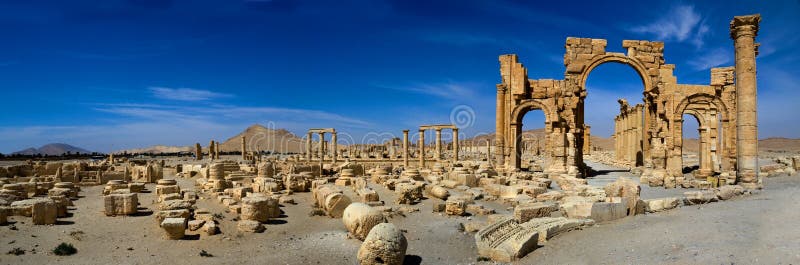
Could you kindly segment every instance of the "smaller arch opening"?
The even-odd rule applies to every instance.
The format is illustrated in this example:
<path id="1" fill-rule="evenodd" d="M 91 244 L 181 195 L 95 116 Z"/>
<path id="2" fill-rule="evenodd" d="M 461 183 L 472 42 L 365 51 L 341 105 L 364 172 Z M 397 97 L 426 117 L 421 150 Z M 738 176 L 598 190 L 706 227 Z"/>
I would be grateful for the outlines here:
<path id="1" fill-rule="evenodd" d="M 681 134 L 682 139 L 681 143 L 682 143 L 681 153 L 682 157 L 682 170 L 684 174 L 692 173 L 700 168 L 700 160 L 701 159 L 699 151 L 700 147 L 700 135 L 699 131 L 701 124 L 700 118 L 697 117 L 696 114 L 684 112 L 682 116 L 682 124 L 681 126 L 682 130 Z"/>
<path id="2" fill-rule="evenodd" d="M 516 135 L 516 155 L 520 162 L 520 168 L 524 170 L 539 172 L 543 171 L 543 168 L 546 164 L 545 159 L 547 147 L 547 135 L 546 116 L 543 110 L 535 107 L 531 107 L 522 111 L 519 116 L 517 121 L 518 127 L 518 131 Z"/>

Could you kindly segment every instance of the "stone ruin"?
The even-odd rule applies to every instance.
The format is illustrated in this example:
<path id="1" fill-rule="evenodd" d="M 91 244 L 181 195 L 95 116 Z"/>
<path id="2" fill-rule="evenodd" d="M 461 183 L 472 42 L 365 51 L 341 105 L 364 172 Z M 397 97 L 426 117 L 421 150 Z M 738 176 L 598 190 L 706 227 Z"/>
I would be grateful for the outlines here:
<path id="1" fill-rule="evenodd" d="M 548 165 L 543 169 L 550 174 L 569 174 L 578 178 L 586 170 L 583 161 L 586 127 L 584 120 L 584 101 L 588 93 L 584 85 L 590 72 L 601 63 L 614 62 L 629 65 L 641 76 L 644 87 L 644 104 L 631 107 L 621 103 L 621 113 L 615 120 L 616 161 L 620 163 L 645 167 L 665 178 L 682 178 L 682 114 L 687 113 L 696 116 L 701 124 L 701 169 L 698 175 L 702 177 L 722 172 L 728 173 L 727 183 L 738 183 L 749 188 L 759 187 L 757 153 L 755 57 L 758 45 L 755 41 L 760 20 L 760 15 L 736 16 L 731 22 L 730 31 L 736 52 L 735 67 L 712 68 L 710 85 L 693 85 L 679 84 L 673 73 L 675 66 L 664 62 L 664 42 L 624 40 L 622 46 L 628 53 L 606 52 L 607 40 L 567 37 L 565 48 L 564 63 L 566 70 L 563 80 L 542 79 L 538 80 L 528 79 L 527 70 L 519 61 L 516 55 L 500 55 L 502 83 L 497 85 L 497 107 L 495 148 L 497 165 L 503 165 L 508 169 L 520 169 L 520 158 L 522 118 L 529 110 L 539 109 L 545 113 L 546 151 Z M 716 140 L 717 130 L 722 130 L 723 139 Z"/>
<path id="2" fill-rule="evenodd" d="M 500 56 L 502 83 L 497 85 L 497 134 L 483 146 L 458 138 L 459 128 L 451 124 L 420 125 L 416 145 L 409 138 L 409 130 L 403 130 L 403 137 L 380 142 L 339 146 L 336 128 L 309 128 L 303 154 L 265 156 L 241 138 L 241 156 L 219 157 L 219 142 L 210 141 L 206 154 L 198 142 L 193 159 L 169 165 L 163 161 L 114 159 L 92 162 L 32 162 L 19 166 L 0 167 L 0 224 L 6 223 L 9 217 L 30 217 L 34 224 L 55 224 L 72 206 L 83 186 L 105 185 L 95 196 L 102 197 L 104 216 L 137 216 L 143 211 L 153 211 L 154 228 L 161 229 L 165 240 L 180 240 L 197 233 L 201 238 L 232 232 L 221 231 L 223 222 L 234 222 L 237 233 L 262 233 L 270 221 L 286 217 L 282 207 L 306 202 L 310 218 L 341 219 L 341 229 L 349 235 L 348 243 L 361 244 L 356 256 L 360 264 L 403 264 L 408 243 L 403 228 L 391 221 L 395 218 L 414 218 L 414 214 L 433 214 L 460 221 L 463 233 L 474 233 L 477 255 L 499 262 L 515 262 L 557 235 L 634 215 L 660 212 L 687 205 L 698 205 L 747 195 L 759 186 L 758 174 L 795 174 L 800 166 L 800 157 L 776 159 L 778 165 L 760 169 L 754 161 L 755 85 L 753 61 L 759 16 L 735 17 L 730 27 L 737 51 L 736 67 L 712 68 L 710 85 L 680 85 L 672 74 L 674 66 L 664 63 L 662 42 L 623 41 L 627 54 L 607 52 L 605 39 L 567 38 L 564 60 L 566 68 L 564 80 L 530 80 L 515 54 Z M 620 99 L 620 115 L 615 118 L 615 154 L 594 150 L 588 140 L 590 127 L 583 122 L 586 76 L 597 66 L 610 61 L 631 65 L 643 78 L 645 103 L 633 106 Z M 698 118 L 701 125 L 701 164 L 695 180 L 683 179 L 681 156 L 681 117 L 685 112 Z M 640 175 L 640 182 L 623 177 L 602 187 L 588 185 L 583 157 L 628 168 Z M 521 138 L 522 116 L 531 109 L 543 109 L 546 120 L 544 138 Z M 685 187 L 700 189 L 686 192 L 682 196 L 642 200 L 640 184 L 670 188 Z M 203 199 L 215 204 L 236 217 L 227 220 L 218 213 L 196 206 Z M 436 131 L 433 147 L 424 140 L 426 130 Z M 442 130 L 451 130 L 453 142 L 442 142 Z M 140 195 L 153 191 L 154 201 L 142 201 Z M 432 212 L 420 213 L 421 205 L 431 205 Z M 331 134 L 331 141 L 325 141 L 325 134 Z"/>

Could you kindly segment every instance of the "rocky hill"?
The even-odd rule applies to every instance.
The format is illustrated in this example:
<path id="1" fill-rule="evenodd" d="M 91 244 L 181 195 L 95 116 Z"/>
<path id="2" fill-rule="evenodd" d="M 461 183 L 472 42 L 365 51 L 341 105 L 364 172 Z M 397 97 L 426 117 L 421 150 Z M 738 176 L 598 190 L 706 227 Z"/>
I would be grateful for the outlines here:
<path id="1" fill-rule="evenodd" d="M 260 125 L 256 124 L 249 127 L 242 132 L 228 139 L 220 144 L 220 152 L 235 152 L 241 150 L 241 139 L 243 135 L 246 140 L 247 149 L 250 151 L 257 150 L 277 152 L 288 153 L 302 153 L 305 141 L 301 138 L 284 129 L 270 129 Z"/>
<path id="2" fill-rule="evenodd" d="M 169 153 L 190 152 L 194 152 L 194 146 L 172 146 L 156 145 L 153 146 L 142 148 L 115 151 L 115 153 L 142 154 L 152 154 Z"/>
<path id="3" fill-rule="evenodd" d="M 12 155 L 16 154 L 25 155 L 35 155 L 39 154 L 43 155 L 56 156 L 69 153 L 72 154 L 80 153 L 83 154 L 88 154 L 93 153 L 85 149 L 62 143 L 51 143 L 42 146 L 38 148 L 33 148 L 33 147 L 22 150 L 12 153 Z"/>

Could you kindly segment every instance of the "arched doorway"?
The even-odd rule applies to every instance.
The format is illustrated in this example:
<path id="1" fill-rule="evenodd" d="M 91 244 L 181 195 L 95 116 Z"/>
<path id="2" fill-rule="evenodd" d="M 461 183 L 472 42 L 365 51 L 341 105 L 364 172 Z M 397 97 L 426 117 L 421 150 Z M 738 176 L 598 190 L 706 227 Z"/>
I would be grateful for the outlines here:
<path id="1" fill-rule="evenodd" d="M 538 121 L 543 121 L 543 125 L 541 133 L 544 143 L 540 145 L 546 150 L 550 150 L 553 152 L 539 151 L 545 162 L 544 165 L 550 165 L 542 170 L 546 172 L 565 172 L 566 169 L 564 160 L 558 151 L 554 151 L 559 145 L 555 143 L 553 125 L 555 115 L 553 114 L 552 109 L 547 103 L 542 101 L 532 99 L 530 100 L 525 100 L 514 109 L 511 114 L 510 131 L 509 139 L 513 139 L 510 146 L 513 151 L 511 161 L 514 167 L 518 169 L 522 166 L 521 160 L 523 154 L 524 136 L 523 129 L 524 119 L 528 113 L 532 111 L 543 113 L 543 118 Z"/>
<path id="2" fill-rule="evenodd" d="M 593 136 L 608 139 L 603 147 L 609 151 L 614 150 L 616 160 L 624 162 L 631 167 L 644 166 L 644 150 L 645 138 L 643 93 L 645 89 L 641 74 L 632 65 L 615 60 L 609 60 L 598 64 L 588 71 L 585 86 L 588 95 L 582 100 L 581 106 L 585 111 L 579 111 L 580 115 L 578 119 L 586 126 L 591 125 Z M 583 139 L 584 144 L 588 139 Z"/>

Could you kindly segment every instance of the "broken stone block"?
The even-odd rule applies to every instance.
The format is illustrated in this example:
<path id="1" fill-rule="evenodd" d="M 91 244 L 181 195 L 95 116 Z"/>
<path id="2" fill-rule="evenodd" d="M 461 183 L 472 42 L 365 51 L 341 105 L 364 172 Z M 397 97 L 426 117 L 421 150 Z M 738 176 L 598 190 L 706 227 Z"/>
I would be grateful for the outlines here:
<path id="1" fill-rule="evenodd" d="M 431 186 L 428 193 L 432 196 L 439 199 L 446 200 L 449 195 L 449 191 L 445 188 L 440 186 L 434 185 L 435 186 Z"/>
<path id="2" fill-rule="evenodd" d="M 528 221 L 534 218 L 549 217 L 551 213 L 558 210 L 557 204 L 553 202 L 537 202 L 537 203 L 517 205 L 514 210 L 514 217 L 519 223 L 523 223 Z"/>
<path id="3" fill-rule="evenodd" d="M 378 193 L 374 190 L 370 188 L 361 188 L 356 191 L 357 194 L 362 202 L 370 202 L 379 201 L 380 199 Z"/>
<path id="4" fill-rule="evenodd" d="M 645 207 L 645 211 L 652 213 L 653 212 L 658 212 L 666 210 L 672 209 L 678 206 L 680 202 L 680 199 L 676 197 L 670 197 L 668 198 L 662 198 L 656 199 L 644 200 Z"/>
<path id="5" fill-rule="evenodd" d="M 262 196 L 250 196 L 242 199 L 241 210 L 241 220 L 252 220 L 260 222 L 266 222 L 271 218 L 278 217 L 280 213 L 277 200 L 270 197 Z"/>
<path id="6" fill-rule="evenodd" d="M 626 198 L 614 197 L 615 198 L 620 198 L 619 201 L 613 202 L 597 202 L 592 204 L 591 215 L 590 219 L 592 219 L 597 222 L 601 222 L 610 221 L 626 217 L 628 214 L 627 204 Z"/>
<path id="7" fill-rule="evenodd" d="M 49 199 L 39 201 L 32 205 L 32 223 L 35 225 L 44 225 L 55 224 L 57 220 L 57 206 L 55 202 Z"/>
<path id="8" fill-rule="evenodd" d="M 48 196 L 64 196 L 71 197 L 71 194 L 72 190 L 67 188 L 56 188 L 58 187 L 48 190 Z"/>
<path id="9" fill-rule="evenodd" d="M 477 246 L 479 256 L 489 258 L 494 261 L 503 262 L 512 262 L 525 256 L 536 248 L 539 240 L 539 235 L 537 230 L 521 226 L 515 219 L 504 219 L 496 223 L 490 225 L 475 234 L 475 239 Z"/>
<path id="10" fill-rule="evenodd" d="M 544 193 L 547 192 L 547 188 L 539 186 L 527 185 L 528 186 L 523 186 L 522 189 L 523 194 L 527 195 L 531 197 L 535 198 L 539 195 Z"/>
<path id="11" fill-rule="evenodd" d="M 72 206 L 72 201 L 66 196 L 61 195 L 57 196 L 47 196 L 55 202 L 57 206 L 57 215 L 59 218 L 66 217 L 67 215 L 68 206 Z"/>
<path id="12" fill-rule="evenodd" d="M 424 188 L 422 182 L 415 182 L 413 183 L 397 183 L 395 186 L 395 192 L 397 196 L 396 203 L 401 204 L 412 204 L 418 202 L 423 196 L 423 190 Z"/>
<path id="13" fill-rule="evenodd" d="M 566 201 L 561 204 L 561 207 L 569 218 L 592 219 L 597 222 L 601 222 L 615 220 L 627 216 L 627 203 L 625 198 L 618 197 L 617 202 L 594 202 L 590 200 L 581 201 L 577 200 L 571 201 Z"/>
<path id="14" fill-rule="evenodd" d="M 334 185 L 338 186 L 342 186 L 342 187 L 351 185 L 351 178 L 347 177 L 339 177 L 334 181 Z"/>
<path id="15" fill-rule="evenodd" d="M 350 198 L 342 193 L 339 189 L 334 186 L 328 185 L 323 185 L 314 190 L 313 196 L 318 207 L 324 211 L 329 216 L 333 218 L 341 218 L 343 214 L 344 210 L 351 202 Z"/>
<path id="16" fill-rule="evenodd" d="M 28 199 L 15 201 L 10 204 L 10 209 L 11 213 L 9 215 L 32 217 L 32 211 L 33 205 L 40 203 L 45 203 L 50 202 L 55 203 L 51 199 L 47 198 L 31 198 L 33 199 Z"/>
<path id="17" fill-rule="evenodd" d="M 292 196 L 282 196 L 280 197 L 279 198 L 279 204 L 294 204 L 296 203 Z"/>
<path id="18" fill-rule="evenodd" d="M 192 220 L 187 222 L 189 231 L 195 231 L 201 228 L 207 222 L 204 220 Z"/>
<path id="19" fill-rule="evenodd" d="M 518 186 L 501 186 L 500 189 L 500 198 L 514 198 L 518 196 L 522 191 L 522 187 Z"/>
<path id="20" fill-rule="evenodd" d="M 166 239 L 177 240 L 183 238 L 185 234 L 186 224 L 186 218 L 165 218 L 161 223 L 161 228 L 166 232 L 165 235 Z"/>
<path id="21" fill-rule="evenodd" d="M 164 194 L 159 196 L 157 202 L 162 202 L 170 200 L 178 200 L 182 199 L 182 196 L 178 193 L 171 193 L 167 194 Z"/>
<path id="22" fill-rule="evenodd" d="M 535 197 L 537 201 L 557 201 L 564 197 L 564 193 L 559 191 L 550 191 L 539 195 Z"/>
<path id="23" fill-rule="evenodd" d="M 240 220 L 237 224 L 237 229 L 242 232 L 259 233 L 264 232 L 265 228 L 262 223 L 252 220 Z"/>
<path id="24" fill-rule="evenodd" d="M 736 196 L 738 196 L 744 193 L 744 188 L 739 185 L 725 185 L 715 190 L 716 196 L 721 200 L 728 200 Z"/>
<path id="25" fill-rule="evenodd" d="M 457 181 L 459 185 L 464 185 L 470 187 L 478 187 L 478 178 L 473 174 L 458 174 L 456 177 L 456 181 Z"/>
<path id="26" fill-rule="evenodd" d="M 542 244 L 555 236 L 563 233 L 581 228 L 585 226 L 594 224 L 594 221 L 590 219 L 570 219 L 562 217 L 543 217 L 541 218 L 537 218 L 521 224 L 521 226 L 538 231 L 539 236 L 538 243 Z"/>
<path id="27" fill-rule="evenodd" d="M 684 192 L 684 203 L 687 205 L 691 205 L 702 204 L 712 202 L 717 202 L 717 196 L 713 191 L 705 190 L 703 191 L 694 191 Z"/>
<path id="28" fill-rule="evenodd" d="M 190 211 L 186 209 L 178 209 L 180 210 L 175 210 L 159 211 L 154 214 L 156 220 L 158 224 L 160 224 L 167 218 L 185 218 L 183 219 L 189 218 L 190 214 Z"/>
<path id="29" fill-rule="evenodd" d="M 449 215 L 463 216 L 466 212 L 466 207 L 467 203 L 463 200 L 455 199 L 450 199 L 445 202 L 445 213 Z"/>
<path id="30" fill-rule="evenodd" d="M 127 194 L 111 194 L 104 196 L 104 211 L 107 216 L 126 215 L 130 215 L 138 213 L 138 197 L 136 193 L 129 193 Z"/>
<path id="31" fill-rule="evenodd" d="M 357 255 L 358 263 L 363 265 L 380 264 L 393 264 L 398 265 L 403 264 L 407 247 L 407 241 L 401 230 L 391 223 L 382 223 L 373 227 L 366 237 L 359 250 Z"/>
<path id="32" fill-rule="evenodd" d="M 145 188 L 145 183 L 135 182 L 133 183 L 129 183 L 128 186 L 128 190 L 129 188 L 131 192 L 136 193 L 141 193 Z"/>
<path id="33" fill-rule="evenodd" d="M 220 232 L 219 231 L 217 224 L 212 220 L 210 221 L 206 221 L 204 225 L 201 227 L 201 231 L 203 234 L 210 235 L 214 235 Z"/>
<path id="34" fill-rule="evenodd" d="M 622 197 L 627 199 L 628 214 L 632 215 L 636 214 L 636 210 L 637 204 L 640 198 L 640 194 L 641 190 L 640 186 L 633 181 L 625 177 L 620 177 L 614 182 L 608 184 L 604 187 L 605 195 L 609 197 Z"/>
<path id="35" fill-rule="evenodd" d="M 164 194 L 175 193 L 180 193 L 180 188 L 177 184 L 177 182 L 173 179 L 161 179 L 157 181 L 156 190 L 156 195 L 160 196 Z"/>
<path id="36" fill-rule="evenodd" d="M 161 202 L 158 207 L 159 209 L 164 211 L 169 210 L 187 209 L 191 209 L 193 208 L 193 204 L 191 202 L 185 201 L 181 199 L 178 199 L 174 200 L 169 200 Z"/>
<path id="37" fill-rule="evenodd" d="M 488 226 L 488 222 L 475 221 L 471 221 L 463 224 L 464 231 L 466 232 L 473 233 L 478 231 Z"/>
<path id="38" fill-rule="evenodd" d="M 386 222 L 386 219 L 381 212 L 374 208 L 362 203 L 351 203 L 345 210 L 343 214 L 342 220 L 350 235 L 360 240 L 364 240 L 367 236 L 369 232 L 375 225 Z"/>

